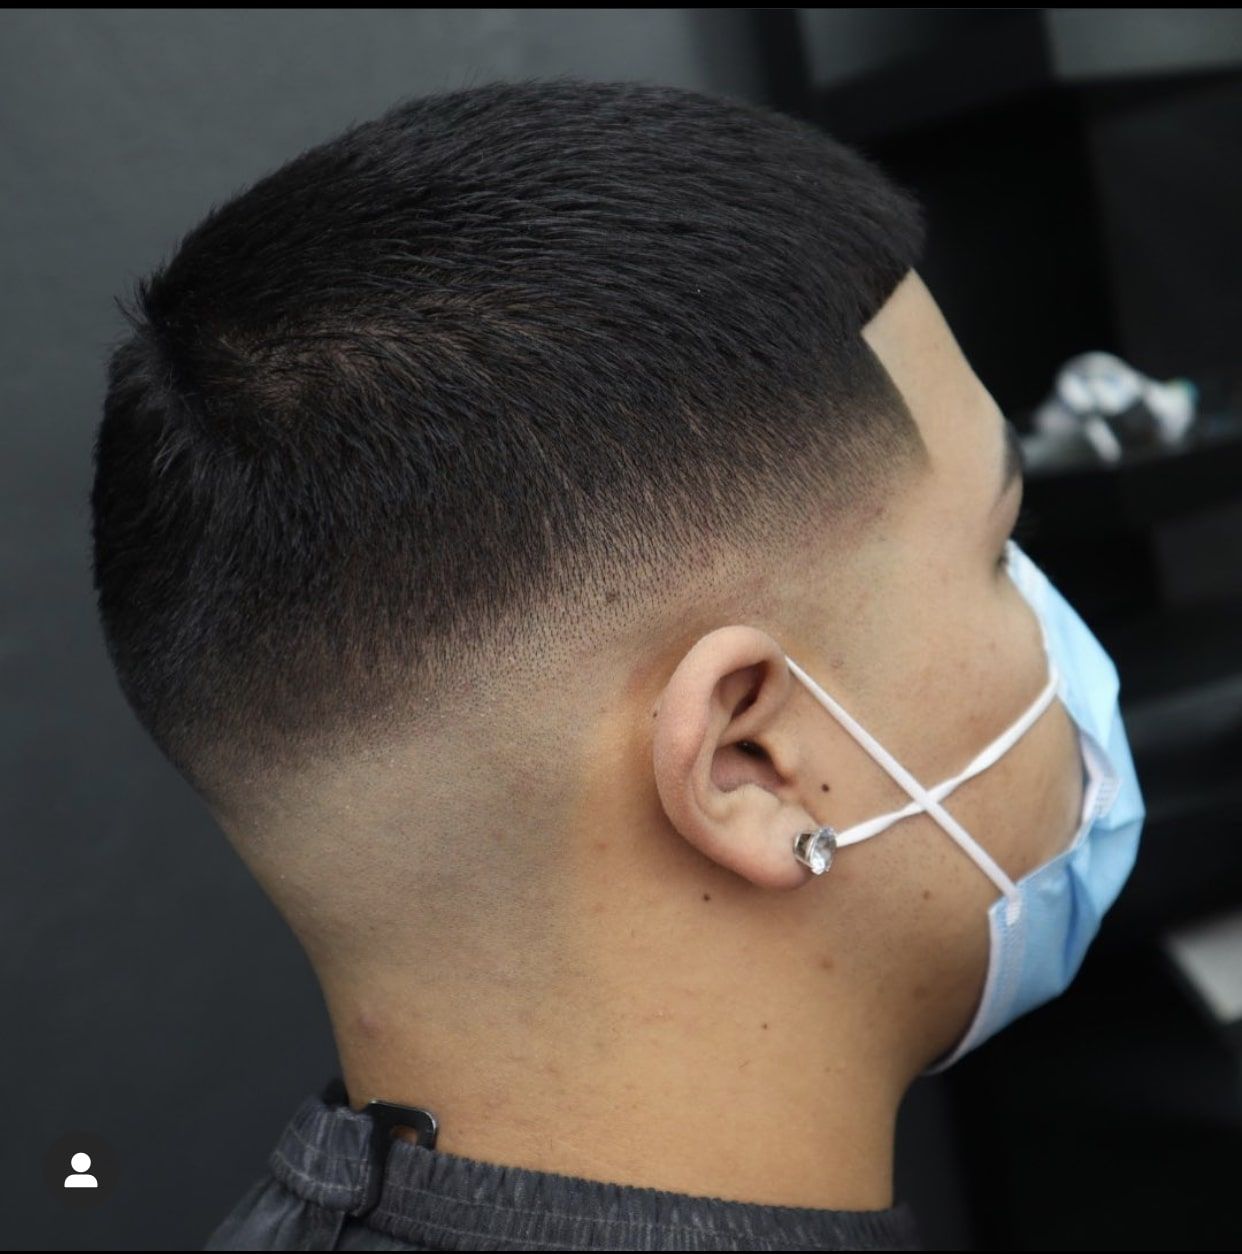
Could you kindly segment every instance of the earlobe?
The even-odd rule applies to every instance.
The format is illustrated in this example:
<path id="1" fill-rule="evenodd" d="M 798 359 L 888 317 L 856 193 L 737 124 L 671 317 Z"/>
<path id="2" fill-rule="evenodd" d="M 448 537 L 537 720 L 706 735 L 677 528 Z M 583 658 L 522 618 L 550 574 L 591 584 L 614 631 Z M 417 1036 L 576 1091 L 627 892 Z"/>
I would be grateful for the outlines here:
<path id="1" fill-rule="evenodd" d="M 767 633 L 750 627 L 732 626 L 715 630 L 694 643 L 670 677 L 651 721 L 654 781 L 670 828 L 706 857 L 762 888 L 796 888 L 815 877 L 812 870 L 795 856 L 794 841 L 799 834 L 821 826 L 796 799 L 798 782 L 785 777 L 770 753 L 748 754 L 737 748 L 742 741 L 775 741 L 781 721 L 788 725 L 789 698 L 796 685 L 779 646 Z"/>

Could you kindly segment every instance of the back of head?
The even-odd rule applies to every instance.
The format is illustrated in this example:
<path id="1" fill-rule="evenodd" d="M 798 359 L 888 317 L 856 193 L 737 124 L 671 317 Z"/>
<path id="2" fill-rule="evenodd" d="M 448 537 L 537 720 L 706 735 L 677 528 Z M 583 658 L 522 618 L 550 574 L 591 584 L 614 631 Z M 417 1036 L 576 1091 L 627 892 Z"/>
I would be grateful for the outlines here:
<path id="1" fill-rule="evenodd" d="M 106 640 L 126 697 L 152 737 L 239 837 L 303 936 L 332 933 L 342 867 L 386 882 L 394 859 L 416 857 L 429 875 L 443 846 L 503 818 L 517 834 L 528 825 L 503 811 L 523 778 L 555 769 L 571 780 L 576 744 L 569 704 L 592 682 L 583 662 L 656 639 L 691 615 L 706 622 L 813 536 L 845 523 L 883 488 L 918 437 L 899 394 L 858 333 L 919 258 L 924 234 L 918 205 L 863 158 L 811 127 L 766 109 L 672 87 L 562 79 L 495 84 L 414 99 L 309 150 L 208 213 L 122 308 L 132 330 L 111 359 L 93 495 L 95 579 Z M 418 840 L 391 817 L 412 803 L 400 782 L 407 744 L 440 756 L 417 802 Z M 365 800 L 343 784 L 355 768 L 391 785 L 391 803 Z M 285 875 L 316 841 L 325 874 Z M 554 831 L 557 787 L 534 794 Z M 309 814 L 337 812 L 317 836 Z"/>

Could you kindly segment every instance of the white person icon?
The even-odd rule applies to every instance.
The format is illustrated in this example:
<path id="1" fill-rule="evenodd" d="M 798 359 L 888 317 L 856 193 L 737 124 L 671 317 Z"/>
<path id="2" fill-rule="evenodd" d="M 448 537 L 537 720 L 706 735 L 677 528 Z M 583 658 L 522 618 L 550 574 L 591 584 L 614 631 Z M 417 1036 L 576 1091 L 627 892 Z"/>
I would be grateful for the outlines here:
<path id="1" fill-rule="evenodd" d="M 98 1181 L 94 1175 L 88 1173 L 92 1163 L 90 1156 L 82 1152 L 77 1152 L 72 1156 L 70 1163 L 73 1173 L 65 1178 L 63 1188 L 98 1188 Z"/>
<path id="2" fill-rule="evenodd" d="M 123 1165 L 111 1143 L 87 1127 L 69 1128 L 46 1146 L 42 1162 L 43 1176 L 46 1186 L 63 1206 L 90 1208 L 98 1206 L 113 1196 L 125 1174 Z M 66 1167 L 71 1168 L 71 1174 L 66 1174 Z"/>

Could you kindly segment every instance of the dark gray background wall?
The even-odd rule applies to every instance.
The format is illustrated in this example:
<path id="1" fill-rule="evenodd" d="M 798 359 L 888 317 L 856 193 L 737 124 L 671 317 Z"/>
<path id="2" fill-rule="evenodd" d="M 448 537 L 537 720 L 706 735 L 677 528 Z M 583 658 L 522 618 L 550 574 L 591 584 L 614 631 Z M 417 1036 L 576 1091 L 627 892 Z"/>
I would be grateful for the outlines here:
<path id="1" fill-rule="evenodd" d="M 783 90 L 750 9 L 553 10 L 9 10 L 0 15 L 0 734 L 5 872 L 0 878 L 0 1055 L 4 1119 L 0 1158 L 6 1221 L 0 1243 L 9 1248 L 196 1248 L 253 1179 L 294 1105 L 336 1068 L 330 1029 L 312 974 L 291 936 L 229 849 L 202 804 L 146 739 L 121 699 L 99 637 L 90 590 L 88 501 L 91 447 L 110 345 L 122 329 L 112 298 L 164 257 L 208 209 L 305 148 L 407 96 L 501 78 L 561 73 L 665 82 L 767 103 Z M 845 81 L 965 22 L 961 10 L 905 11 L 800 11 L 816 85 Z M 967 1236 L 944 1093 L 934 1080 L 912 1092 L 899 1134 L 898 1188 L 914 1202 L 932 1242 L 959 1243 Z M 44 1152 L 70 1130 L 103 1136 L 115 1153 L 117 1189 L 90 1211 L 69 1210 L 42 1180 Z M 1088 74 L 1119 19 L 1051 11 L 1057 65 Z M 1194 56 L 1236 62 L 1236 26 L 1189 35 Z M 954 321 L 953 290 L 942 301 Z"/>

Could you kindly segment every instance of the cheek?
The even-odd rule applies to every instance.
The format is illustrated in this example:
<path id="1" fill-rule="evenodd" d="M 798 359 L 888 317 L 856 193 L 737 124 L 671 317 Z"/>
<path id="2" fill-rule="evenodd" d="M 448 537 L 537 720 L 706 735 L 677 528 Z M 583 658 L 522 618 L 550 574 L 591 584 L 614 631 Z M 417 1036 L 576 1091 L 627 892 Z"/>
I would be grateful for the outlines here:
<path id="1" fill-rule="evenodd" d="M 1005 572 L 998 569 L 982 581 L 980 590 L 973 600 L 973 610 L 980 638 L 989 657 L 996 659 L 998 695 L 1003 693 L 1008 703 L 1036 697 L 1046 681 L 1048 663 L 1043 647 L 1039 624 L 1034 612 Z"/>
<path id="2" fill-rule="evenodd" d="M 866 660 L 866 687 L 860 690 L 860 705 L 875 712 L 876 727 L 869 727 L 923 783 L 933 783 L 958 771 L 1027 709 L 1046 683 L 1047 665 L 1035 615 L 1003 571 L 990 572 L 977 552 L 971 562 L 947 552 L 948 545 L 920 554 L 889 587 L 861 628 L 858 648 Z"/>
<path id="3" fill-rule="evenodd" d="M 1063 707 L 1055 700 L 1010 752 L 980 778 L 980 782 L 993 775 L 986 787 L 981 820 L 987 827 L 973 833 L 1015 883 L 1065 849 L 1076 833 L 1082 804 L 1082 770 L 1075 727 Z"/>
<path id="4" fill-rule="evenodd" d="M 978 778 L 981 830 L 973 833 L 1015 881 L 1063 850 L 1076 832 L 1082 804 L 1082 765 L 1076 729 L 1061 703 L 1055 699 L 1005 755 Z M 979 655 L 972 679 L 977 691 L 972 692 L 974 752 L 978 752 L 1014 723 L 1033 703 L 1049 682 L 1048 661 L 1035 614 L 1010 580 L 1002 575 L 992 596 L 981 599 L 977 612 L 982 629 L 976 641 Z"/>
<path id="5" fill-rule="evenodd" d="M 1036 698 L 1048 680 L 1047 661 L 1042 645 L 1038 623 L 1028 605 L 1004 575 L 993 584 L 980 588 L 977 580 L 968 591 L 965 585 L 953 609 L 953 629 L 942 645 L 937 667 L 947 709 L 956 709 L 960 730 L 959 744 L 967 745 L 972 756 L 1012 724 Z"/>
<path id="6" fill-rule="evenodd" d="M 1083 764 L 1076 726 L 1059 700 L 1053 702 L 1031 734 L 1042 733 L 1037 747 L 1038 759 L 1035 792 L 1041 803 L 1041 831 L 1030 840 L 1031 869 L 1064 851 L 1077 833 L 1081 821 L 1084 796 Z"/>

